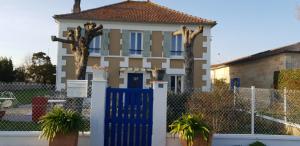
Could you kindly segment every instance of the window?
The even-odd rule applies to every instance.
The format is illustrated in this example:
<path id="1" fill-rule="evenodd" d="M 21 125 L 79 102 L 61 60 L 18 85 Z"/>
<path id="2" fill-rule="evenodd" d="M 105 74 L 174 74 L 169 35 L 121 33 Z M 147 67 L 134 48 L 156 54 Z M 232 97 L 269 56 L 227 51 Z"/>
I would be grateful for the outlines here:
<path id="1" fill-rule="evenodd" d="M 131 46 L 130 50 L 130 54 L 135 55 L 141 55 L 142 49 L 142 33 L 140 32 L 131 32 L 130 39 L 131 43 L 130 46 Z"/>
<path id="2" fill-rule="evenodd" d="M 171 75 L 169 78 L 169 82 L 171 91 L 175 92 L 176 93 L 181 93 L 183 89 L 183 85 L 182 80 L 183 82 L 183 76 L 179 75 Z"/>
<path id="3" fill-rule="evenodd" d="M 101 42 L 101 36 L 98 36 L 94 38 L 90 43 L 89 48 L 89 52 L 92 54 L 100 54 Z"/>
<path id="4" fill-rule="evenodd" d="M 182 54 L 183 49 L 181 48 L 183 48 L 182 39 L 182 35 L 175 35 L 177 36 L 172 36 L 172 40 L 171 55 L 174 56 L 181 56 Z"/>

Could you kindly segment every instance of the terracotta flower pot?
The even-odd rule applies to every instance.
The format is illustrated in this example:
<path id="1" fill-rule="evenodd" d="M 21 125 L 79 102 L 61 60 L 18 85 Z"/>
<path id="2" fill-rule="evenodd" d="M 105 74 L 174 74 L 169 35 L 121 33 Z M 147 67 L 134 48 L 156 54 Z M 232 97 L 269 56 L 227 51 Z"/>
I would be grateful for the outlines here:
<path id="1" fill-rule="evenodd" d="M 165 70 L 152 70 L 152 75 L 154 79 L 154 80 L 158 81 L 162 81 L 166 72 Z"/>
<path id="2" fill-rule="evenodd" d="M 211 134 L 209 137 L 208 141 L 205 141 L 202 136 L 199 136 L 195 138 L 193 142 L 193 146 L 211 146 L 212 144 L 212 139 L 213 135 Z M 180 142 L 182 146 L 187 146 L 187 141 L 182 139 L 180 139 Z"/>
<path id="3" fill-rule="evenodd" d="M 0 120 L 3 118 L 6 112 L 4 111 L 0 111 Z"/>
<path id="4" fill-rule="evenodd" d="M 58 135 L 54 137 L 53 141 L 51 141 L 49 142 L 49 146 L 77 146 L 78 144 L 78 132 L 75 133 L 67 135 L 58 134 Z"/>

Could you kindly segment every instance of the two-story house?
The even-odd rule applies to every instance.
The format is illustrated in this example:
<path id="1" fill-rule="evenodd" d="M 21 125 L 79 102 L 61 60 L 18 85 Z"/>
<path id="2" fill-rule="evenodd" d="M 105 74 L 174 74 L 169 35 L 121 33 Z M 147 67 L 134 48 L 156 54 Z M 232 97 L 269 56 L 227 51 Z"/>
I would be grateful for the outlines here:
<path id="1" fill-rule="evenodd" d="M 183 88 L 182 82 L 185 72 L 184 68 L 183 39 L 181 35 L 176 36 L 172 36 L 172 32 L 176 31 L 184 25 L 192 29 L 200 25 L 204 27 L 204 32 L 196 38 L 193 50 L 195 58 L 194 71 L 194 88 L 200 88 L 204 91 L 208 91 L 211 85 L 210 74 L 211 28 L 216 25 L 216 22 L 182 13 L 159 5 L 148 1 L 128 1 L 130 0 L 97 8 L 83 11 L 77 8 L 75 12 L 69 14 L 57 15 L 54 16 L 59 28 L 59 37 L 66 37 L 67 30 L 79 26 L 83 26 L 84 23 L 91 21 L 104 26 L 103 35 L 95 38 L 90 45 L 90 55 L 88 63 L 86 78 L 92 79 L 92 66 L 97 65 L 108 68 L 108 83 L 110 87 L 131 88 L 145 88 L 150 87 L 151 79 L 151 69 L 156 68 L 162 68 L 166 70 L 166 80 L 169 81 L 169 88 L 179 93 Z M 57 80 L 56 79 L 57 89 L 65 89 L 67 79 L 75 79 L 74 67 L 74 63 L 69 44 L 58 43 Z"/>

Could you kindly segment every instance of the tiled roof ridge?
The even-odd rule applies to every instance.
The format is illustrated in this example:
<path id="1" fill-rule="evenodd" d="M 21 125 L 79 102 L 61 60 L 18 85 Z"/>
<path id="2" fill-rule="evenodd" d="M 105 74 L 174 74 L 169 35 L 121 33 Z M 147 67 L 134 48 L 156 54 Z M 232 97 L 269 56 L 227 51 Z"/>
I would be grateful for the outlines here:
<path id="1" fill-rule="evenodd" d="M 116 3 L 110 4 L 103 6 L 98 7 L 85 10 L 84 10 L 78 13 L 84 13 L 95 10 L 102 8 L 100 9 L 104 8 L 109 7 L 116 5 L 117 5 L 128 2 L 127 0 L 125 1 L 124 1 Z M 52 16 L 55 18 L 57 16 L 64 16 L 72 14 L 75 14 L 73 13 L 67 13 L 65 14 L 61 14 Z"/>

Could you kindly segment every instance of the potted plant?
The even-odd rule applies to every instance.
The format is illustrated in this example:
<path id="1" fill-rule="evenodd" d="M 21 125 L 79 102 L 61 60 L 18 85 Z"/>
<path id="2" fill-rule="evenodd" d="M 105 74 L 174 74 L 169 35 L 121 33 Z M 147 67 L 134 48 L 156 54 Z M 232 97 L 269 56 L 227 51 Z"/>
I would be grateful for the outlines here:
<path id="1" fill-rule="evenodd" d="M 152 70 L 152 76 L 154 79 L 154 80 L 158 81 L 162 81 L 166 72 L 164 69 L 158 68 L 156 68 Z"/>
<path id="2" fill-rule="evenodd" d="M 70 110 L 66 110 L 62 108 L 56 107 L 40 119 L 39 123 L 41 124 L 42 132 L 40 136 L 40 138 L 46 138 L 49 142 L 49 146 L 77 146 L 78 142 L 78 132 L 83 130 L 83 117 L 78 113 Z"/>
<path id="3" fill-rule="evenodd" d="M 176 120 L 169 126 L 171 129 L 170 133 L 175 136 L 176 135 L 178 135 L 180 139 L 181 144 L 184 146 L 211 146 L 212 140 L 212 131 L 211 129 L 206 123 L 203 119 L 203 115 L 198 115 L 186 114 Z"/>

